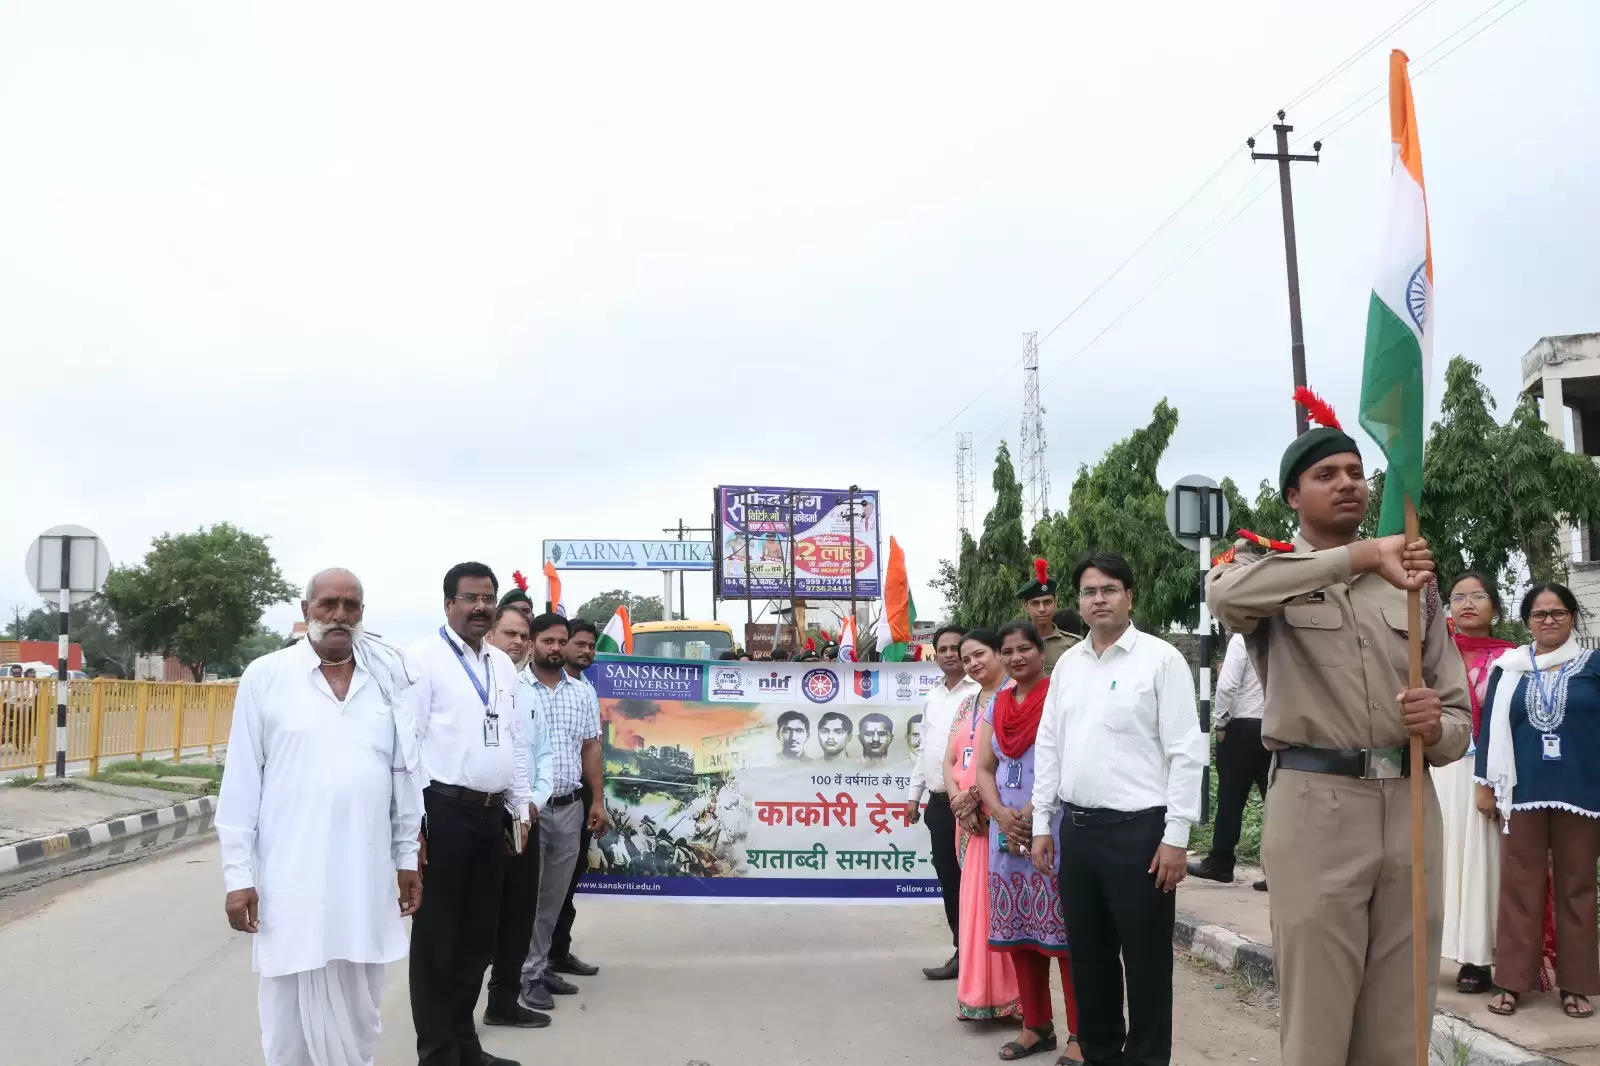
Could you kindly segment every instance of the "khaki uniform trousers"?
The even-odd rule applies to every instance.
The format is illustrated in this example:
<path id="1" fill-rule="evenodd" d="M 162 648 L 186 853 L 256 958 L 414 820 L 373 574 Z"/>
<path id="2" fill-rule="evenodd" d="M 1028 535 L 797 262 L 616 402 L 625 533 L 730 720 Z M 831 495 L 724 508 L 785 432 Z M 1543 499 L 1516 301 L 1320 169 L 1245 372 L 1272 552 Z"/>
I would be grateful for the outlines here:
<path id="1" fill-rule="evenodd" d="M 1367 780 L 1301 771 L 1279 770 L 1269 790 L 1262 847 L 1263 865 L 1271 885 L 1271 924 L 1280 1007 L 1281 1057 L 1286 1066 L 1396 1066 L 1413 1061 L 1413 1017 L 1409 779 Z M 1431 1016 L 1435 1003 L 1443 920 L 1442 822 L 1431 779 L 1425 779 L 1425 862 L 1428 898 L 1428 1009 Z"/>

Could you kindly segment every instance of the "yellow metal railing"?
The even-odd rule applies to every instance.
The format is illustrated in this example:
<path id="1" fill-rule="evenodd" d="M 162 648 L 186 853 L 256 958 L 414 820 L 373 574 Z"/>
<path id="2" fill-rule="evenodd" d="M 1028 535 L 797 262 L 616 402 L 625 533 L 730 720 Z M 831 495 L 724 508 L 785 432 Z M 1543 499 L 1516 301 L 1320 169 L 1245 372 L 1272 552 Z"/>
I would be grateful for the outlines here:
<path id="1" fill-rule="evenodd" d="M 101 759 L 116 757 L 144 758 L 149 755 L 178 761 L 184 750 L 204 748 L 207 755 L 213 755 L 215 746 L 227 742 L 237 685 L 105 680 L 68 681 L 67 762 L 88 761 L 91 774 L 99 773 Z M 54 766 L 56 753 L 57 680 L 0 678 L 0 773 L 33 770 L 40 779 Z"/>

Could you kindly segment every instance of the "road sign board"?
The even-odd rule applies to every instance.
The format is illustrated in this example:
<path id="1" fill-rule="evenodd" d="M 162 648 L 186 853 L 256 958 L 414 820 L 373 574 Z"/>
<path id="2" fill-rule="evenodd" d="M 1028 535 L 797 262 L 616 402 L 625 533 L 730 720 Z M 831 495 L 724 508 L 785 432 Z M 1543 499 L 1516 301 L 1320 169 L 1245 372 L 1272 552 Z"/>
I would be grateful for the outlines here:
<path id="1" fill-rule="evenodd" d="M 43 597 L 58 597 L 65 583 L 72 603 L 81 603 L 99 591 L 108 575 L 111 563 L 107 547 L 93 531 L 78 525 L 60 525 L 47 530 L 36 538 L 28 550 L 25 561 L 27 575 L 35 591 Z M 63 571 L 63 547 L 66 547 L 66 567 Z"/>
<path id="2" fill-rule="evenodd" d="M 1179 543 L 1191 550 L 1198 550 L 1202 536 L 1214 541 L 1226 536 L 1230 515 L 1226 498 L 1215 481 L 1201 475 L 1189 475 L 1178 480 L 1169 492 L 1166 504 L 1166 516 L 1168 529 Z"/>

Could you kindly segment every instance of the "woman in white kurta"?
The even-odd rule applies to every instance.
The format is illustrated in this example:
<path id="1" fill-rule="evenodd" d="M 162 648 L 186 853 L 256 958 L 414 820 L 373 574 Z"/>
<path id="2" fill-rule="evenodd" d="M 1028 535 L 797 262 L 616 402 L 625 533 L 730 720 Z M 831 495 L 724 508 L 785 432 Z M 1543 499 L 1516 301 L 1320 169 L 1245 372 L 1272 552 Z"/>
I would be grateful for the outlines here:
<path id="1" fill-rule="evenodd" d="M 1445 899 L 1442 956 L 1458 961 L 1457 991 L 1478 995 L 1490 990 L 1499 893 L 1500 829 L 1496 819 L 1481 810 L 1473 777 L 1473 760 L 1470 748 L 1467 757 L 1433 770 L 1443 824 Z M 1497 586 L 1481 574 L 1468 572 L 1455 579 L 1449 595 L 1453 633 L 1467 669 L 1472 706 L 1474 738 L 1479 734 L 1483 702 L 1493 661 L 1514 644 L 1491 637 L 1491 625 L 1502 613 Z"/>
<path id="2" fill-rule="evenodd" d="M 269 1065 L 354 1066 L 370 1063 L 377 1038 L 382 965 L 406 956 L 408 943 L 397 895 L 397 871 L 416 870 L 422 803 L 414 730 L 396 719 L 404 667 L 368 641 L 357 640 L 346 653 L 354 667 L 343 700 L 336 698 L 322 669 L 329 664 L 309 639 L 250 663 L 239 683 L 216 821 L 227 891 L 255 890 L 260 900 L 252 947 L 253 969 L 261 975 L 263 1043 Z"/>

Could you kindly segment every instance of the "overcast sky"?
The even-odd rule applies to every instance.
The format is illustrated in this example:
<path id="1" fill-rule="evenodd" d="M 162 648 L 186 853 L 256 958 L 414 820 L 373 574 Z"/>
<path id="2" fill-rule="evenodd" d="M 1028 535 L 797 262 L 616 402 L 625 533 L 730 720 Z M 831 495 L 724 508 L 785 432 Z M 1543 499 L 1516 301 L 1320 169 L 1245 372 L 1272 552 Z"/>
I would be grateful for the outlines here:
<path id="1" fill-rule="evenodd" d="M 1243 139 L 1416 2 L 1039 5 L 824 5 L 612 5 L 590 18 L 548 4 L 83 4 L 44 0 L 0 5 L 0 450 L 7 471 L 0 527 L 0 606 L 34 603 L 20 563 L 32 536 L 61 521 L 94 527 L 120 563 L 138 562 L 153 536 L 226 520 L 267 536 L 289 580 L 340 564 L 366 579 L 369 625 L 403 639 L 425 635 L 440 619 L 440 576 L 462 558 L 536 572 L 544 536 L 651 537 L 681 517 L 704 526 L 718 482 L 880 489 L 884 530 L 903 542 L 920 604 L 937 559 L 955 552 L 954 433 L 975 435 L 982 519 L 996 444 L 1018 438 L 1023 331 L 1048 332 L 1232 153 L 1217 180 L 1040 350 L 1055 504 L 1064 505 L 1074 473 L 1169 398 L 1182 419 L 1162 473 L 1268 478 L 1293 427 L 1280 212 L 1268 165 L 1249 163 Z M 1515 399 L 1519 357 L 1542 335 L 1598 330 L 1600 80 L 1592 67 L 1600 7 L 1582 0 L 1505 0 L 1476 22 L 1491 0 L 1435 0 L 1290 113 L 1298 133 L 1326 132 L 1322 164 L 1294 169 L 1311 382 L 1353 420 L 1389 154 L 1383 84 L 1390 45 L 1407 48 L 1418 72 L 1506 11 L 1502 20 L 1415 79 L 1436 265 L 1436 371 L 1457 351 L 1479 361 L 1503 406 Z M 1085 345 L 1211 233 L 1216 237 L 1086 350 Z M 620 576 L 573 575 L 573 605 Z M 709 579 L 689 578 L 690 615 L 708 610 Z M 267 621 L 285 630 L 299 609 L 284 604 Z"/>

